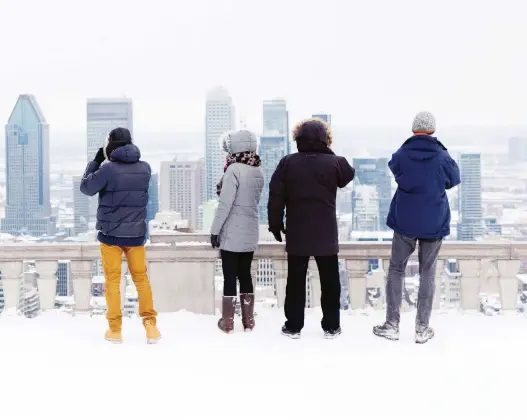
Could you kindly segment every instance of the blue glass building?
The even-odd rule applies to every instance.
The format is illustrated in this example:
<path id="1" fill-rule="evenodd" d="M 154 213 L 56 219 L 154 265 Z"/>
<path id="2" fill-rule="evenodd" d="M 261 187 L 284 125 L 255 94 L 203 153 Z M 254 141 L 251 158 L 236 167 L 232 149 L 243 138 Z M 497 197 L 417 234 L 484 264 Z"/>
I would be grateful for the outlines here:
<path id="1" fill-rule="evenodd" d="M 148 193 L 149 197 L 147 207 L 147 225 L 150 221 L 155 219 L 156 215 L 159 211 L 159 193 L 158 174 L 152 174 L 149 184 Z M 147 229 L 147 240 L 149 237 L 149 232 Z"/>
<path id="2" fill-rule="evenodd" d="M 258 153 L 262 161 L 262 169 L 264 173 L 264 186 L 259 206 L 259 215 L 261 224 L 268 224 L 267 205 L 269 197 L 269 183 L 273 174 L 281 159 L 288 154 L 289 143 L 286 136 L 281 136 L 263 136 L 260 138 L 259 153 Z"/>
<path id="3" fill-rule="evenodd" d="M 392 198 L 391 179 L 387 158 L 355 158 L 353 161 L 353 166 L 355 169 L 355 174 L 354 185 L 369 185 L 376 186 L 379 199 L 379 220 L 380 230 L 388 230 L 386 223 Z M 353 191 L 352 196 L 352 211 L 355 219 L 356 197 Z"/>
<path id="4" fill-rule="evenodd" d="M 263 131 L 264 135 L 270 135 L 285 136 L 287 143 L 287 154 L 291 153 L 291 145 L 289 139 L 289 118 L 286 101 L 280 98 L 269 100 L 263 100 Z"/>
<path id="5" fill-rule="evenodd" d="M 20 95 L 5 127 L 6 149 L 6 194 L 5 217 L 2 221 L 1 230 L 14 235 L 21 234 L 28 234 L 33 236 L 54 235 L 55 222 L 51 215 L 50 192 L 49 127 L 39 106 L 33 95 Z"/>

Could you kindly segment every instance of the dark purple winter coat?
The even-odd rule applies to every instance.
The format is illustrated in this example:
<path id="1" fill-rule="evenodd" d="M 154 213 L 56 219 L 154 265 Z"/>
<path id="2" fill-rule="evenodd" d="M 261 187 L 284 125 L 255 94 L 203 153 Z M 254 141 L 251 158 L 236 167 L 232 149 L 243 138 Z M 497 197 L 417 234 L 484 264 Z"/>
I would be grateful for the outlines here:
<path id="1" fill-rule="evenodd" d="M 114 150 L 110 156 L 110 161 L 100 166 L 95 160 L 89 163 L 83 177 L 80 189 L 84 195 L 92 196 L 99 192 L 96 229 L 103 235 L 110 238 L 144 238 L 147 232 L 146 211 L 148 200 L 148 187 L 151 175 L 151 169 L 148 163 L 140 160 L 141 155 L 138 147 L 133 144 L 127 144 Z"/>
<path id="2" fill-rule="evenodd" d="M 269 231 L 278 232 L 283 228 L 284 210 L 286 214 L 286 250 L 290 255 L 307 256 L 326 256 L 335 255 L 339 253 L 337 220 L 336 215 L 336 196 L 337 188 L 343 188 L 354 179 L 354 170 L 344 157 L 336 156 L 328 147 L 326 143 L 308 135 L 296 139 L 298 152 L 284 157 L 280 162 L 270 181 L 268 209 Z"/>

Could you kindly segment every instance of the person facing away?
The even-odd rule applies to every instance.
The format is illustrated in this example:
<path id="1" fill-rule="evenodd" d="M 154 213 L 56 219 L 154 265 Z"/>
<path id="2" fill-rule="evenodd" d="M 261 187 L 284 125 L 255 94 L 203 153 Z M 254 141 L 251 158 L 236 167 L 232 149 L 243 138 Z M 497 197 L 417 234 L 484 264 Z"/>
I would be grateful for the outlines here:
<path id="1" fill-rule="evenodd" d="M 145 248 L 145 237 L 147 232 L 146 209 L 148 198 L 148 187 L 151 175 L 151 169 L 148 163 L 140 160 L 141 155 L 138 147 L 133 144 L 130 132 L 124 128 L 116 128 L 110 132 L 107 145 L 99 149 L 93 161 L 89 163 L 83 176 L 80 189 L 84 195 L 92 196 L 99 193 L 96 227 L 100 244 L 102 263 L 105 276 L 105 294 L 107 305 L 107 317 L 109 328 L 105 335 L 106 340 L 117 343 L 122 342 L 122 319 L 120 290 L 122 254 L 125 254 L 129 270 L 138 292 L 139 310 L 145 328 L 148 343 L 155 343 L 162 337 L 156 326 L 157 313 L 154 309 L 151 287 L 147 274 Z M 102 165 L 105 160 L 109 161 Z"/>
<path id="2" fill-rule="evenodd" d="M 299 152 L 283 157 L 270 180 L 268 210 L 269 230 L 278 242 L 282 242 L 281 233 L 285 233 L 288 271 L 285 302 L 284 306 L 286 321 L 282 329 L 282 334 L 291 338 L 299 338 L 304 325 L 304 313 L 306 294 L 306 276 L 310 257 L 314 256 L 319 270 L 321 286 L 322 328 L 326 338 L 333 338 L 341 334 L 340 321 L 340 295 L 341 289 L 338 260 L 339 245 L 336 212 L 336 198 L 337 188 L 343 188 L 353 180 L 355 172 L 344 157 L 336 156 L 331 149 L 332 135 L 326 123 L 317 119 L 308 119 L 298 124 L 292 132 Z M 284 211 L 286 222 L 284 227 Z"/>
<path id="3" fill-rule="evenodd" d="M 222 306 L 222 315 L 218 322 L 219 329 L 226 333 L 231 333 L 234 328 L 234 319 L 237 291 L 237 279 L 240 285 L 240 298 L 243 328 L 247 332 L 252 331 L 255 325 L 254 316 L 254 292 L 251 274 L 251 265 L 259 238 L 259 216 L 258 207 L 264 183 L 264 175 L 260 165 L 260 157 L 256 154 L 257 146 L 257 138 L 255 134 L 246 130 L 241 130 L 232 133 L 228 133 L 222 137 L 223 149 L 228 153 L 224 170 L 224 174 L 217 187 L 219 202 L 211 228 L 211 247 L 220 249 L 224 279 Z"/>
<path id="4" fill-rule="evenodd" d="M 460 184 L 460 174 L 456 162 L 452 159 L 444 145 L 433 135 L 436 129 L 435 117 L 430 112 L 419 112 L 413 122 L 413 135 L 393 155 L 389 165 L 398 187 L 392 200 L 386 224 L 394 231 L 386 290 L 387 310 L 385 324 L 372 328 L 375 335 L 392 340 L 399 340 L 400 310 L 407 262 L 418 244 L 420 248 L 418 252 L 420 279 L 418 295 L 415 342 L 424 343 L 434 337 L 434 331 L 429 325 L 435 290 L 436 265 L 443 238 L 450 234 L 450 209 L 446 191 Z"/>

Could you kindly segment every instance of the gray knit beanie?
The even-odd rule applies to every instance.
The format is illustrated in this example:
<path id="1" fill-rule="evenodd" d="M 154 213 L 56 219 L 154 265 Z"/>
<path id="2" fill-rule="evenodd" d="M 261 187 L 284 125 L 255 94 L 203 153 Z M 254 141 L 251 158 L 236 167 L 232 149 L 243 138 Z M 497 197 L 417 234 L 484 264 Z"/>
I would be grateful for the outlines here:
<path id="1" fill-rule="evenodd" d="M 413 133 L 420 133 L 433 134 L 436 129 L 436 122 L 434 116 L 429 112 L 424 111 L 418 113 L 415 117 L 413 122 L 412 129 Z"/>

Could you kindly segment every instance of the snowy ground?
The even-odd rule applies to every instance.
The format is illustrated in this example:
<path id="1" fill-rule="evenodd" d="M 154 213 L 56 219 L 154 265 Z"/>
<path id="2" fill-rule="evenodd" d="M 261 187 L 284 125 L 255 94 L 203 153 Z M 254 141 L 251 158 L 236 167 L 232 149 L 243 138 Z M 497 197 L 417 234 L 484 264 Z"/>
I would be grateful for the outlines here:
<path id="1" fill-rule="evenodd" d="M 385 341 L 371 335 L 371 326 L 382 320 L 382 314 L 343 316 L 343 335 L 335 341 L 324 340 L 320 331 L 318 312 L 308 314 L 302 339 L 294 341 L 281 336 L 279 332 L 283 320 L 280 310 L 266 310 L 257 317 L 257 329 L 252 333 L 221 334 L 216 327 L 216 318 L 182 313 L 161 316 L 158 322 L 164 336 L 160 345 L 146 345 L 139 319 L 124 320 L 125 344 L 113 345 L 102 340 L 106 320 L 102 317 L 71 316 L 61 313 L 48 313 L 32 320 L 13 316 L 0 316 L 0 418 L 5 420 L 34 419 L 142 419 L 423 419 L 499 419 L 526 418 L 525 386 L 527 378 L 527 317 L 520 315 L 486 317 L 475 314 L 434 314 L 435 339 L 426 345 L 413 344 L 413 314 L 404 314 L 401 342 Z"/>

